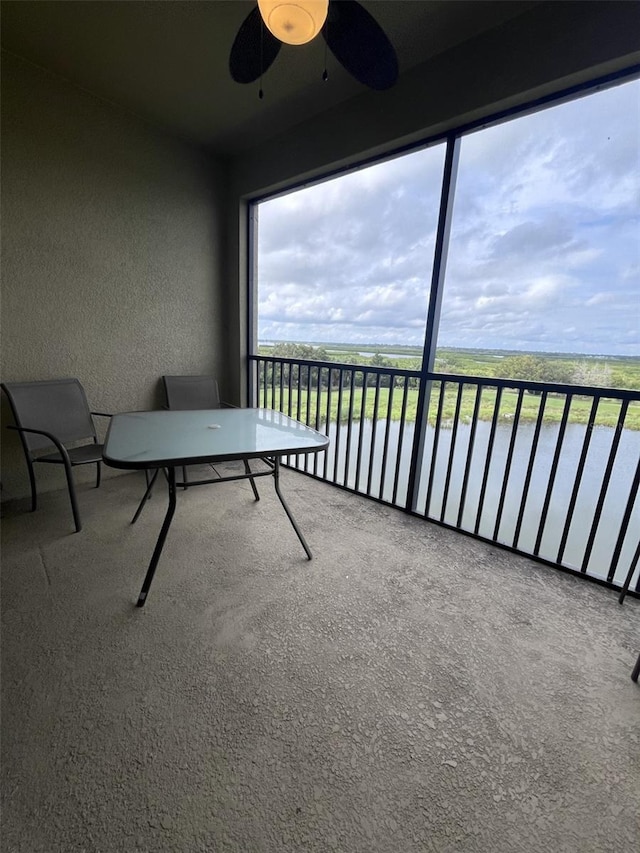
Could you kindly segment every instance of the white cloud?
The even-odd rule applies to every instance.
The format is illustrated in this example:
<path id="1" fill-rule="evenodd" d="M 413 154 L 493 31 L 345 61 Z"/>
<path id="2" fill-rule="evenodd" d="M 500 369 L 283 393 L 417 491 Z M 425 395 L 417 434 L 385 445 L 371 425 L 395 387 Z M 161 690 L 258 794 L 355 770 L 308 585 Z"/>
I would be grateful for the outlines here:
<path id="1" fill-rule="evenodd" d="M 466 136 L 463 140 L 441 318 L 440 343 L 461 346 L 549 348 L 602 352 L 603 344 L 624 354 L 633 354 L 640 320 L 640 193 L 639 126 L 640 82 L 634 82 Z M 429 292 L 444 146 L 436 146 L 261 204 L 259 214 L 259 325 L 261 338 L 422 344 Z"/>
<path id="2" fill-rule="evenodd" d="M 598 292 L 585 301 L 585 305 L 590 307 L 608 303 L 612 303 L 616 301 L 616 294 L 609 292 Z"/>

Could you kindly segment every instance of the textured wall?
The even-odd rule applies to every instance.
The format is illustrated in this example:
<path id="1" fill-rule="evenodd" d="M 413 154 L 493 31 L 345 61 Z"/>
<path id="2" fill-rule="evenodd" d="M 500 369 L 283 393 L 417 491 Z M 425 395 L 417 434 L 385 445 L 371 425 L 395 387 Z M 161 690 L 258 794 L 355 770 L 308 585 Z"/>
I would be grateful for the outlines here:
<path id="1" fill-rule="evenodd" d="M 224 337 L 220 211 L 225 197 L 221 174 L 201 151 L 155 131 L 131 116 L 26 63 L 4 55 L 2 75 L 2 381 L 77 376 L 84 385 L 91 408 L 111 412 L 156 407 L 160 402 L 158 378 L 164 373 L 222 372 Z M 27 495 L 28 483 L 21 451 L 13 434 L 2 429 L 2 499 Z M 38 478 L 44 489 L 63 486 L 63 471 L 39 465 Z M 2 396 L 2 426 L 10 419 Z"/>

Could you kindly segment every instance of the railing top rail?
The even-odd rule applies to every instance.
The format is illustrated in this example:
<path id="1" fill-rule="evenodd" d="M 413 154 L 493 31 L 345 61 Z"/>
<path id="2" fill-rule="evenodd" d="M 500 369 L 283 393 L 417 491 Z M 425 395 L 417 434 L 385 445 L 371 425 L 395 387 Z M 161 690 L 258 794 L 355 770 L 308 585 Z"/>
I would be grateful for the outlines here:
<path id="1" fill-rule="evenodd" d="M 521 389 L 527 391 L 536 391 L 561 394 L 571 394 L 577 396 L 584 396 L 604 398 L 612 398 L 633 401 L 640 401 L 640 391 L 631 389 L 617 389 L 593 386 L 587 386 L 515 379 L 499 377 L 488 377 L 470 376 L 458 374 L 436 373 L 427 373 L 427 381 L 448 382 L 507 388 Z"/>
<path id="2" fill-rule="evenodd" d="M 422 372 L 415 370 L 408 370 L 403 368 L 387 367 L 382 367 L 370 365 L 361 365 L 349 363 L 322 361 L 307 359 L 283 357 L 275 355 L 271 356 L 254 355 L 250 355 L 249 360 L 271 363 L 278 363 L 296 365 L 301 365 L 322 368 L 331 368 L 335 370 L 346 370 L 358 372 L 366 372 L 374 375 L 378 374 L 414 378 L 420 378 Z"/>

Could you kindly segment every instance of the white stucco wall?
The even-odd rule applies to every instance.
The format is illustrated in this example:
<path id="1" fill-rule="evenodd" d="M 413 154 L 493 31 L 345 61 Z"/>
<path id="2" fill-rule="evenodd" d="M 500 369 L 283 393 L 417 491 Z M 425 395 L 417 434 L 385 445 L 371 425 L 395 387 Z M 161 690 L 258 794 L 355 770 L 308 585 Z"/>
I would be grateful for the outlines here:
<path id="1" fill-rule="evenodd" d="M 132 116 L 23 61 L 4 54 L 2 73 L 2 381 L 76 376 L 83 382 L 91 408 L 111 412 L 156 407 L 161 403 L 159 379 L 163 373 L 224 373 L 225 329 L 222 284 L 221 224 L 224 189 L 221 173 L 203 152 L 153 129 Z M 26 469 L 15 434 L 2 428 L 2 499 L 20 497 L 29 493 Z M 63 487 L 65 474 L 56 466 L 39 466 L 37 474 L 42 489 Z M 2 396 L 2 427 L 10 420 L 7 402 Z M 80 480 L 94 474 L 81 468 Z"/>

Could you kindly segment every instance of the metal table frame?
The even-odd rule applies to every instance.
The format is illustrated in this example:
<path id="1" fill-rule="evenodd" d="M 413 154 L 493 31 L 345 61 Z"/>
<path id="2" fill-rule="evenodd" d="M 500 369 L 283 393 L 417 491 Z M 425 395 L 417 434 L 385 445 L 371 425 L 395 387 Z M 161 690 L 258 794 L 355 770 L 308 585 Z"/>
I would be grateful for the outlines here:
<path id="1" fill-rule="evenodd" d="M 279 412 L 266 409 L 219 409 L 215 410 L 138 412 L 113 416 L 105 441 L 103 455 L 105 464 L 120 469 L 154 471 L 132 520 L 136 522 L 151 494 L 160 472 L 164 474 L 168 487 L 169 503 L 137 602 L 139 608 L 145 604 L 176 508 L 178 486 L 192 487 L 246 479 L 250 479 L 255 500 L 260 500 L 254 480 L 259 477 L 272 477 L 277 496 L 309 560 L 313 555 L 280 489 L 280 460 L 285 456 L 319 452 L 329 445 L 328 437 Z M 176 469 L 189 465 L 207 463 L 212 464 L 240 459 L 244 464 L 246 473 L 181 483 L 176 481 Z M 267 463 L 267 470 L 250 470 L 249 459 L 260 459 Z"/>

